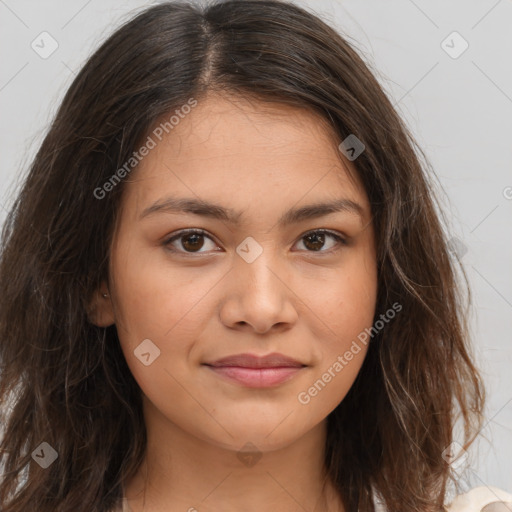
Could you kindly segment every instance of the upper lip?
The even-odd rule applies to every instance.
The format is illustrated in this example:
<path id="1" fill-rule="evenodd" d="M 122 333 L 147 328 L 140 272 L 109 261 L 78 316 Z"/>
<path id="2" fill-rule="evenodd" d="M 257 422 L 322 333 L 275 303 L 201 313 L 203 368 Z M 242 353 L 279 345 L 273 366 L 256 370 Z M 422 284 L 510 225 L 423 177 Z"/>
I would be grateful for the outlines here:
<path id="1" fill-rule="evenodd" d="M 253 368 L 257 369 L 264 368 L 293 367 L 302 367 L 306 365 L 294 359 L 279 353 L 273 353 L 263 356 L 254 355 L 254 354 L 245 353 L 243 354 L 238 354 L 225 357 L 210 363 L 204 363 L 209 366 L 220 367 L 238 367 Z"/>

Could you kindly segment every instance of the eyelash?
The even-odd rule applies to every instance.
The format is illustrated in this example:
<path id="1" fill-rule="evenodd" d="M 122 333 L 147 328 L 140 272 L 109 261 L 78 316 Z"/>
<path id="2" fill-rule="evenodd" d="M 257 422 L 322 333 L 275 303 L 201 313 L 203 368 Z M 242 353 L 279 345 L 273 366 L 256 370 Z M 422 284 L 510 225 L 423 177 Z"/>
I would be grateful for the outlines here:
<path id="1" fill-rule="evenodd" d="M 162 245 L 166 247 L 170 252 L 187 255 L 188 256 L 194 257 L 201 254 L 206 254 L 209 252 L 189 252 L 175 249 L 171 245 L 172 242 L 186 235 L 196 234 L 205 236 L 216 243 L 210 235 L 205 231 L 201 229 L 187 229 L 179 231 L 163 241 Z M 300 240 L 312 234 L 326 234 L 334 238 L 337 242 L 343 246 L 347 246 L 348 244 L 347 240 L 335 232 L 324 229 L 319 229 L 306 232 L 298 239 Z M 318 251 L 305 251 L 314 254 L 331 254 L 337 252 L 341 247 L 336 248 L 325 251 L 320 250 Z"/>

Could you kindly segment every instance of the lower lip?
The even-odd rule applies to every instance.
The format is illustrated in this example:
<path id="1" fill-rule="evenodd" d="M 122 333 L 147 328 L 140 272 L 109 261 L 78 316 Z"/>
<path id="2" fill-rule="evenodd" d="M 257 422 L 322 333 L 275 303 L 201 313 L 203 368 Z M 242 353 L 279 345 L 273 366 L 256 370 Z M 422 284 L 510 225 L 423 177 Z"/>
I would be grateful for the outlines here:
<path id="1" fill-rule="evenodd" d="M 228 367 L 219 367 L 207 366 L 217 374 L 230 380 L 235 381 L 247 387 L 256 388 L 264 388 L 278 385 L 293 378 L 303 367 L 287 367 L 265 368 L 256 369 L 254 368 L 236 367 L 232 366 Z"/>

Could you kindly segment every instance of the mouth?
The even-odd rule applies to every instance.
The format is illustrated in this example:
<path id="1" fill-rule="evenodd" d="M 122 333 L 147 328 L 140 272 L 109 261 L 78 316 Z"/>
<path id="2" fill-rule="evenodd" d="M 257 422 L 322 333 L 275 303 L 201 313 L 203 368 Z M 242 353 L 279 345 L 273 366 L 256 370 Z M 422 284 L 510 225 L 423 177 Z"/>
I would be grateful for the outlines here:
<path id="1" fill-rule="evenodd" d="M 240 354 L 226 357 L 204 365 L 212 371 L 218 376 L 229 381 L 234 382 L 246 387 L 257 388 L 262 388 L 276 386 L 289 380 L 298 374 L 306 365 L 282 354 L 273 353 L 263 357 L 251 354 Z"/>

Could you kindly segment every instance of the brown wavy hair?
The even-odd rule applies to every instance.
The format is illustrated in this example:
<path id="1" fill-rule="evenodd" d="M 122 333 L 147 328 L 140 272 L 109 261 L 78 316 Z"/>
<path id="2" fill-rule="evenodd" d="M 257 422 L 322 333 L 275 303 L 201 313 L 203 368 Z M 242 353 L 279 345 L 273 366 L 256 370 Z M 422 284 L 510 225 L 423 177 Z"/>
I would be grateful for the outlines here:
<path id="1" fill-rule="evenodd" d="M 464 269 L 449 248 L 446 219 L 437 196 L 434 171 L 406 127 L 354 44 L 309 11 L 284 1 L 234 0 L 203 5 L 183 2 L 163 3 L 146 9 L 125 22 L 89 58 L 69 88 L 13 202 L 3 228 L 0 267 L 0 351 L 1 459 L 0 507 L 3 512 L 104 512 L 120 504 L 122 486 L 138 469 L 145 451 L 146 437 L 140 390 L 123 357 L 115 325 L 103 329 L 90 323 L 86 307 L 103 279 L 108 282 L 109 250 L 123 187 L 123 180 L 100 200 L 94 194 L 132 154 L 157 120 L 196 97 L 200 102 L 207 91 L 216 91 L 309 109 L 324 117 L 339 143 L 353 133 L 367 146 L 354 163 L 370 201 L 375 228 L 378 263 L 378 292 L 375 319 L 398 301 L 404 309 L 373 338 L 358 377 L 346 397 L 329 416 L 325 465 L 348 511 L 374 512 L 373 491 L 378 493 L 390 511 L 441 511 L 453 476 L 442 452 L 452 442 L 455 422 L 462 420 L 465 449 L 475 439 L 481 426 L 485 391 L 471 355 L 467 318 L 471 295 Z M 57 451 L 59 457 L 45 470 L 35 463 L 31 453 L 44 441 Z"/>

